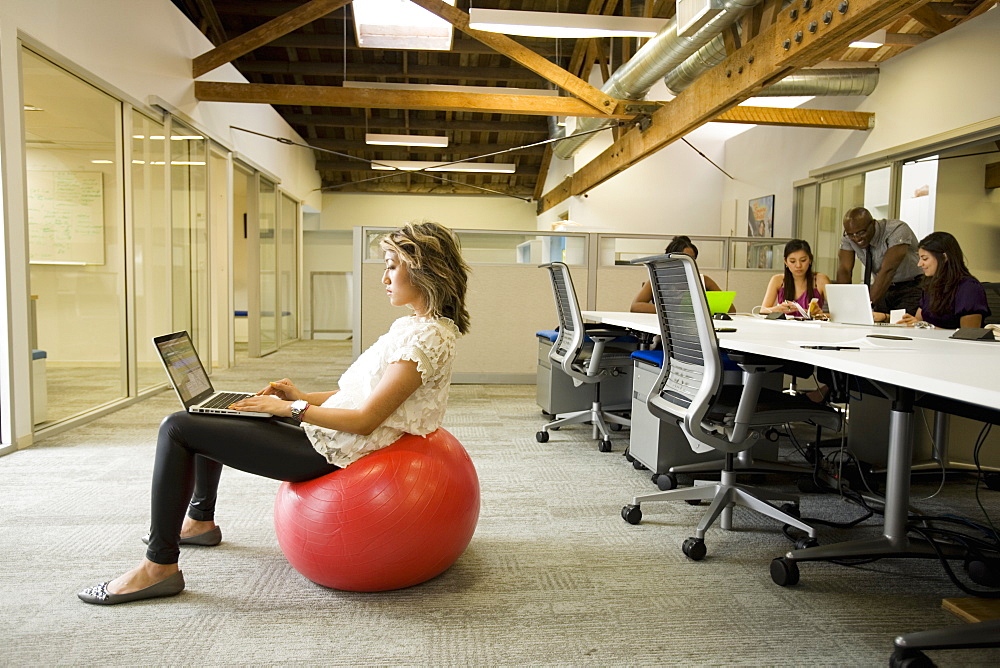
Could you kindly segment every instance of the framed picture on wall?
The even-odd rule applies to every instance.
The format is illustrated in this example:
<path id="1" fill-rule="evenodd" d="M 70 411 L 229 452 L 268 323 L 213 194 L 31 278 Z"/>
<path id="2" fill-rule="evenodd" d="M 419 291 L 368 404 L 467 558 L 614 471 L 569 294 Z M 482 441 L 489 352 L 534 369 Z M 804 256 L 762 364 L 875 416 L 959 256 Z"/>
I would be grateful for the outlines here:
<path id="1" fill-rule="evenodd" d="M 748 236 L 755 237 L 773 237 L 773 223 L 774 195 L 769 195 L 749 200 Z"/>

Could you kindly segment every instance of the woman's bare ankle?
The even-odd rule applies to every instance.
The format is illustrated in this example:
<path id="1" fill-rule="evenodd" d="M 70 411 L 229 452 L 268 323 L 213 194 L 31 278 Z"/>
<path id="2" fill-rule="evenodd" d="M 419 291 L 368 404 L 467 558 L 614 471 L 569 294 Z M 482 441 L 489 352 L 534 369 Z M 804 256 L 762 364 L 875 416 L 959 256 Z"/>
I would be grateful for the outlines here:
<path id="1" fill-rule="evenodd" d="M 181 538 L 187 538 L 205 533 L 212 530 L 216 527 L 214 520 L 204 521 L 195 520 L 185 516 L 180 535 Z"/>
<path id="2" fill-rule="evenodd" d="M 141 590 L 158 583 L 175 574 L 179 569 L 178 564 L 159 564 L 144 558 L 140 565 L 116 578 L 109 583 L 108 588 L 109 593 L 118 594 L 123 594 Z"/>

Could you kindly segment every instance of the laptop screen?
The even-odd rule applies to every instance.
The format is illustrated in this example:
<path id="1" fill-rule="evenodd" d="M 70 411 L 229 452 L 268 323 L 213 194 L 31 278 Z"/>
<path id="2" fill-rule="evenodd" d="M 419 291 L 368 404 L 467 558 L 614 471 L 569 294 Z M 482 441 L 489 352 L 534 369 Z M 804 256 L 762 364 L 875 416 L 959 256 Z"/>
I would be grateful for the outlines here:
<path id="1" fill-rule="evenodd" d="M 153 341 L 173 386 L 185 407 L 199 402 L 213 393 L 212 385 L 187 332 L 182 331 L 166 335 L 155 337 Z"/>
<path id="2" fill-rule="evenodd" d="M 831 321 L 837 323 L 870 325 L 874 324 L 868 286 L 861 284 L 827 284 L 825 291 Z"/>
<path id="3" fill-rule="evenodd" d="M 732 305 L 736 294 L 736 291 L 705 291 L 708 306 L 711 313 L 727 313 Z"/>

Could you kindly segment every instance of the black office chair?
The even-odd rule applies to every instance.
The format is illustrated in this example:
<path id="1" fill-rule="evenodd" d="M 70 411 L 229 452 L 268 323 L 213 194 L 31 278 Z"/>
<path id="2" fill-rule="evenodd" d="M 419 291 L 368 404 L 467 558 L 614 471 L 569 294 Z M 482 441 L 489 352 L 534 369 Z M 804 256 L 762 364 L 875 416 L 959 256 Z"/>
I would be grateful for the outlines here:
<path id="1" fill-rule="evenodd" d="M 593 426 L 593 437 L 599 440 L 599 451 L 610 452 L 612 447 L 609 423 L 622 426 L 630 426 L 629 419 L 608 410 L 602 405 L 600 391 L 602 380 L 611 376 L 631 373 L 632 364 L 630 355 L 636 348 L 634 341 L 624 346 L 607 345 L 616 339 L 629 336 L 628 330 L 604 326 L 585 326 L 568 266 L 561 262 L 554 262 L 540 266 L 550 272 L 559 323 L 559 334 L 551 349 L 549 356 L 553 363 L 559 365 L 578 387 L 584 384 L 592 385 L 594 394 L 591 408 L 558 416 L 536 433 L 536 440 L 542 444 L 549 440 L 549 432 L 570 424 L 590 422 Z"/>
<path id="2" fill-rule="evenodd" d="M 694 451 L 720 450 L 725 456 L 720 482 L 635 497 L 622 511 L 623 519 L 634 525 L 642 519 L 641 504 L 649 502 L 679 500 L 694 502 L 710 500 L 711 506 L 697 527 L 695 536 L 684 541 L 683 550 L 690 559 L 699 560 L 705 556 L 704 533 L 720 516 L 722 529 L 731 529 L 733 506 L 739 504 L 807 532 L 809 538 L 801 541 L 815 541 L 815 530 L 792 514 L 797 511 L 797 496 L 757 488 L 735 482 L 734 457 L 751 447 L 755 439 L 768 428 L 791 422 L 810 422 L 835 430 L 840 428 L 841 417 L 835 410 L 802 397 L 762 388 L 763 375 L 780 367 L 781 361 L 729 354 L 744 370 L 744 386 L 722 383 L 722 363 L 714 329 L 695 261 L 685 254 L 675 253 L 634 260 L 648 266 L 666 362 L 647 399 L 648 409 L 661 419 L 678 423 Z M 772 504 L 769 500 L 790 501 L 789 512 Z"/>
<path id="3" fill-rule="evenodd" d="M 992 315 L 984 320 L 983 325 L 990 324 L 1000 324 L 1000 283 L 994 282 L 982 284 L 986 292 L 988 306 Z"/>

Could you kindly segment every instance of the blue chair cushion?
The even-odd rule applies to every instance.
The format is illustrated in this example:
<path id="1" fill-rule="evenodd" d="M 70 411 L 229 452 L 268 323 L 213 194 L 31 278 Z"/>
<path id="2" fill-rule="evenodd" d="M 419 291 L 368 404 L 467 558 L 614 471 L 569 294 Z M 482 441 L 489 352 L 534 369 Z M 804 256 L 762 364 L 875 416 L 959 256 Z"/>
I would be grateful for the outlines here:
<path id="1" fill-rule="evenodd" d="M 34 349 L 32 352 L 32 360 L 45 359 L 47 358 L 47 352 L 43 350 Z"/>
<path id="2" fill-rule="evenodd" d="M 662 348 L 661 350 L 640 350 L 634 351 L 631 355 L 632 359 L 637 359 L 651 363 L 658 367 L 662 367 L 664 355 Z"/>
<path id="3" fill-rule="evenodd" d="M 639 359 L 653 364 L 662 368 L 664 354 L 661 348 L 657 350 L 639 350 L 635 351 L 630 355 L 634 359 Z M 720 351 L 724 371 L 741 371 L 739 365 L 732 361 L 725 352 Z"/>

